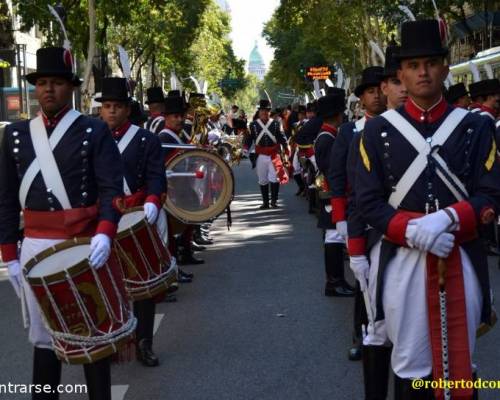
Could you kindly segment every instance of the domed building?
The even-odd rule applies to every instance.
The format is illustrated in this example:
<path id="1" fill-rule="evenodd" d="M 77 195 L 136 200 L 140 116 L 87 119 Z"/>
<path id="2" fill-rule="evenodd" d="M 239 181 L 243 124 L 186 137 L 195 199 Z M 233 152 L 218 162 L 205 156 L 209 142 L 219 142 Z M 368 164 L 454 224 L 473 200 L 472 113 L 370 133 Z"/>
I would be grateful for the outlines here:
<path id="1" fill-rule="evenodd" d="M 257 40 L 253 49 L 251 52 L 249 57 L 248 72 L 252 74 L 256 75 L 259 80 L 263 80 L 266 72 L 265 64 L 258 48 Z"/>

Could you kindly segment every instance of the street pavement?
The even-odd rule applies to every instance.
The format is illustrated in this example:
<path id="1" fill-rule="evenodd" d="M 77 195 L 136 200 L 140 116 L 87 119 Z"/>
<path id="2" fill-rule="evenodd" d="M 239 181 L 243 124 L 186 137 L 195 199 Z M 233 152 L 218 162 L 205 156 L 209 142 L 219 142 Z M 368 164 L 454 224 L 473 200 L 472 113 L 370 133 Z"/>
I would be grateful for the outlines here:
<path id="1" fill-rule="evenodd" d="M 257 210 L 261 202 L 255 175 L 245 160 L 240 166 L 235 167 L 236 195 L 232 205 L 233 227 L 227 232 L 225 216 L 221 216 L 213 225 L 214 244 L 201 254 L 206 264 L 185 268 L 195 274 L 194 282 L 180 286 L 177 303 L 160 303 L 157 308 L 154 348 L 162 362 L 158 368 L 145 368 L 135 362 L 113 366 L 113 400 L 282 400 L 363 399 L 361 362 L 348 362 L 347 355 L 351 336 L 353 299 L 323 297 L 324 273 L 321 231 L 317 228 L 314 216 L 308 215 L 306 200 L 293 196 L 296 189 L 293 183 L 281 188 L 279 209 Z M 29 383 L 31 378 L 32 351 L 22 327 L 19 304 L 8 282 L 0 283 L 0 383 Z M 500 333 L 497 327 L 478 341 L 475 359 L 481 378 L 500 380 Z M 63 366 L 63 383 L 84 383 L 82 367 Z M 500 296 L 500 272 L 493 257 L 490 266 L 492 286 L 495 293 Z M 500 391 L 481 391 L 480 398 L 490 400 L 500 398 Z M 86 396 L 67 394 L 60 399 L 82 399 Z M 29 397 L 0 395 L 1 399 L 23 399 Z M 352 283 L 353 277 L 348 270 L 347 277 Z"/>

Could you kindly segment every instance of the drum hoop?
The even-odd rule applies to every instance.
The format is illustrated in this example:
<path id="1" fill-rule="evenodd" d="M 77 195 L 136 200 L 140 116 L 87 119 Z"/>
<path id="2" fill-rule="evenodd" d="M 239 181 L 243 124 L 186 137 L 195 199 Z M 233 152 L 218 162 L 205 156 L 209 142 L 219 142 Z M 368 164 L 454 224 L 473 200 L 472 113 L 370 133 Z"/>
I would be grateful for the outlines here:
<path id="1" fill-rule="evenodd" d="M 190 212 L 179 208 L 172 203 L 167 195 L 166 201 L 163 206 L 165 210 L 178 220 L 186 224 L 193 224 L 202 223 L 206 221 L 217 217 L 224 212 L 234 199 L 235 186 L 234 183 L 234 175 L 232 169 L 228 163 L 214 151 L 198 148 L 200 149 L 191 149 L 178 153 L 167 162 L 166 166 L 170 165 L 180 158 L 184 158 L 191 153 L 198 153 L 203 152 L 206 157 L 222 168 L 226 168 L 226 172 L 229 172 L 226 180 L 226 174 L 223 174 L 225 183 L 228 180 L 229 185 L 223 185 L 223 189 L 220 198 L 225 200 L 221 204 L 225 204 L 224 207 L 218 206 L 212 206 L 204 209 L 204 215 L 200 211 Z"/>
<path id="2" fill-rule="evenodd" d="M 147 220 L 143 219 L 138 222 L 121 232 L 117 232 L 115 238 L 115 240 L 120 240 L 127 237 L 131 236 L 132 232 L 130 231 L 134 231 L 145 226 L 146 226 L 146 221 Z M 143 207 L 138 206 L 140 207 L 134 207 L 126 209 L 123 213 L 123 215 L 134 212 L 143 211 Z"/>
<path id="3" fill-rule="evenodd" d="M 71 239 L 50 247 L 36 255 L 27 262 L 24 268 L 24 274 L 27 281 L 34 285 L 40 285 L 44 282 L 48 284 L 60 283 L 66 281 L 66 272 L 73 277 L 75 277 L 86 271 L 90 266 L 87 260 L 82 260 L 69 268 L 43 277 L 28 277 L 29 273 L 38 263 L 55 254 L 59 251 L 64 250 L 82 245 L 90 244 L 91 238 L 85 237 Z"/>

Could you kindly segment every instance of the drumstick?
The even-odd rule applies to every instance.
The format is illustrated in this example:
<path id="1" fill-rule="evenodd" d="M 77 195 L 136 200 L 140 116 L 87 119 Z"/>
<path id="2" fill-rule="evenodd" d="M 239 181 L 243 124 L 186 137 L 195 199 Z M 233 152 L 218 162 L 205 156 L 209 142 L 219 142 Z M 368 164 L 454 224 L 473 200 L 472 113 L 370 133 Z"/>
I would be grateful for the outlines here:
<path id="1" fill-rule="evenodd" d="M 166 173 L 167 178 L 170 178 L 175 177 L 173 178 L 182 177 L 192 177 L 198 179 L 203 179 L 205 175 L 203 171 L 189 172 L 180 172 L 178 173 L 171 170 L 167 170 Z"/>

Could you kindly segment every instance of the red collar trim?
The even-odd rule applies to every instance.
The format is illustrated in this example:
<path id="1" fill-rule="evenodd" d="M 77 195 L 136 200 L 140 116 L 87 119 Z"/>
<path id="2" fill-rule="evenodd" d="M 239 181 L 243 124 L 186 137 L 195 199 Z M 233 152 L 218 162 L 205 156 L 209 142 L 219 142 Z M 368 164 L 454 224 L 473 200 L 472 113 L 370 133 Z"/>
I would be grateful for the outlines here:
<path id="1" fill-rule="evenodd" d="M 489 113 L 494 117 L 498 116 L 497 115 L 497 111 L 489 107 L 484 105 L 480 105 L 479 107 L 480 107 L 482 111 L 485 111 Z"/>
<path id="2" fill-rule="evenodd" d="M 366 119 L 367 120 L 374 118 L 374 116 L 365 112 L 364 116 Z"/>
<path id="3" fill-rule="evenodd" d="M 113 130 L 112 134 L 114 139 L 119 139 L 127 132 L 131 125 L 131 123 L 132 122 L 128 121 L 121 126 Z"/>
<path id="4" fill-rule="evenodd" d="M 469 105 L 469 110 L 473 110 L 478 108 L 481 109 L 481 107 L 482 107 L 480 103 L 479 103 L 474 102 Z"/>
<path id="5" fill-rule="evenodd" d="M 335 128 L 334 126 L 324 123 L 321 127 L 321 131 L 325 131 L 333 135 L 334 136 L 336 136 L 337 132 L 336 126 Z"/>
<path id="6" fill-rule="evenodd" d="M 46 128 L 55 128 L 55 127 L 69 110 L 70 110 L 70 106 L 66 105 L 57 113 L 52 117 L 48 117 L 43 111 L 43 110 L 40 111 L 44 124 Z"/>
<path id="7" fill-rule="evenodd" d="M 436 121 L 443 116 L 447 109 L 448 105 L 442 96 L 441 96 L 440 100 L 426 111 L 419 106 L 409 97 L 404 106 L 405 110 L 411 118 L 420 123 L 432 123 Z"/>

